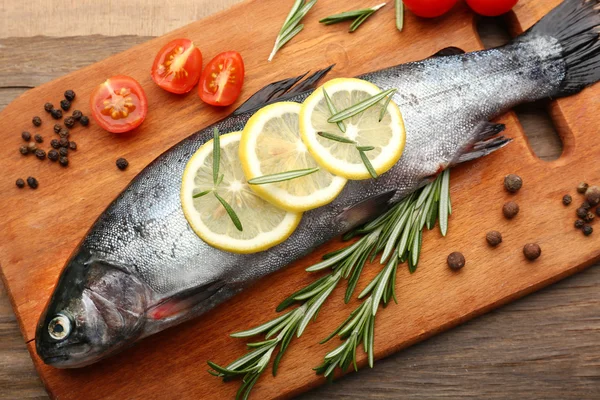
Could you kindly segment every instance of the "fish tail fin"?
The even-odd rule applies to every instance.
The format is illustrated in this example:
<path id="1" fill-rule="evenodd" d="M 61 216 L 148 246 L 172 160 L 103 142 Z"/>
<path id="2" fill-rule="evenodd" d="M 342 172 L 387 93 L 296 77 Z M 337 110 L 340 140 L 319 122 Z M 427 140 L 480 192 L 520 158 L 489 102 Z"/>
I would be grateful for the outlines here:
<path id="1" fill-rule="evenodd" d="M 588 86 L 600 81 L 600 0 L 565 0 L 527 31 L 527 35 L 537 35 L 550 36 L 558 40 L 563 50 L 563 58 L 566 64 L 566 75 L 558 92 L 557 96 L 567 96 L 579 92 Z"/>

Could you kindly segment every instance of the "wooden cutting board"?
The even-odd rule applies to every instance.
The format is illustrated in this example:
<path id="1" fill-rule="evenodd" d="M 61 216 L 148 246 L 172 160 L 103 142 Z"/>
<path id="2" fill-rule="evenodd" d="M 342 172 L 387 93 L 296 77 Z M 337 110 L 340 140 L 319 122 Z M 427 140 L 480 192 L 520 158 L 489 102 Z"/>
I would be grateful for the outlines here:
<path id="1" fill-rule="evenodd" d="M 267 64 L 266 57 L 292 1 L 250 0 L 228 10 L 185 27 L 25 93 L 0 114 L 1 166 L 4 178 L 0 181 L 2 218 L 0 222 L 0 270 L 34 361 L 51 397 L 63 399 L 98 398 L 232 398 L 238 384 L 225 384 L 206 373 L 206 359 L 226 364 L 245 351 L 244 341 L 227 337 L 229 333 L 259 324 L 274 315 L 274 307 L 286 296 L 315 278 L 303 270 L 326 252 L 341 246 L 339 240 L 328 243 L 307 257 L 268 278 L 203 317 L 150 337 L 120 355 L 83 369 L 62 371 L 43 365 L 35 354 L 34 334 L 37 320 L 52 290 L 63 264 L 99 214 L 144 166 L 179 140 L 223 117 L 236 107 L 219 110 L 202 105 L 194 92 L 182 97 L 167 94 L 152 83 L 148 73 L 155 54 L 164 43 L 176 37 L 189 37 L 201 46 L 206 61 L 223 50 L 236 49 L 243 55 L 248 73 L 241 101 L 269 82 L 336 64 L 328 78 L 355 75 L 430 56 L 443 47 L 456 46 L 468 51 L 481 48 L 473 23 L 473 16 L 462 3 L 446 16 L 435 20 L 420 20 L 408 13 L 402 34 L 395 29 L 391 3 L 353 34 L 346 33 L 347 25 L 325 27 L 316 23 L 320 17 L 365 6 L 364 1 L 320 1 L 304 20 L 306 29 Z M 403 267 L 397 277 L 398 303 L 378 313 L 375 345 L 378 359 L 574 273 L 600 259 L 597 233 L 587 239 L 572 228 L 575 205 L 567 209 L 561 203 L 562 194 L 573 193 L 578 181 L 600 182 L 598 126 L 594 117 L 600 103 L 600 84 L 574 97 L 552 102 L 552 116 L 565 146 L 562 157 L 550 163 L 536 159 L 513 113 L 498 119 L 507 125 L 507 135 L 516 139 L 510 146 L 487 158 L 455 169 L 452 175 L 453 214 L 447 239 L 435 231 L 425 233 L 420 269 L 413 276 Z M 149 97 L 149 117 L 135 134 L 115 136 L 94 126 L 73 130 L 79 148 L 67 169 L 31 158 L 24 159 L 17 153 L 22 129 L 42 133 L 49 143 L 53 122 L 41 109 L 46 100 L 57 104 L 65 89 L 74 89 L 79 96 L 73 107 L 89 113 L 87 100 L 94 87 L 110 75 L 127 74 L 139 80 Z M 344 305 L 342 285 L 325 305 L 317 322 L 310 325 L 303 337 L 293 343 L 281 365 L 277 379 L 266 374 L 255 387 L 254 398 L 288 397 L 325 382 L 311 370 L 337 342 L 317 345 L 357 304 Z M 515 33 L 529 27 L 561 1 L 520 0 L 510 24 Z M 503 192 L 502 177 L 511 172 L 523 176 L 525 187 L 514 197 Z M 464 252 L 468 264 L 460 273 L 452 273 L 445 264 L 446 255 L 455 250 Z M 521 249 L 526 242 L 538 242 L 543 248 L 542 258 L 533 263 L 525 262 Z M 501 205 L 510 198 L 520 202 L 521 214 L 509 223 L 501 217 Z M 16 189 L 15 178 L 35 175 L 41 183 L 38 191 Z M 494 251 L 486 246 L 484 236 L 490 229 L 503 231 L 504 243 Z M 126 172 L 117 171 L 113 160 L 124 155 L 132 164 Z M 365 269 L 362 286 L 381 269 L 375 264 Z M 29 121 L 36 114 L 45 120 L 41 128 L 34 128 Z M 365 356 L 360 354 L 360 366 L 365 365 Z"/>

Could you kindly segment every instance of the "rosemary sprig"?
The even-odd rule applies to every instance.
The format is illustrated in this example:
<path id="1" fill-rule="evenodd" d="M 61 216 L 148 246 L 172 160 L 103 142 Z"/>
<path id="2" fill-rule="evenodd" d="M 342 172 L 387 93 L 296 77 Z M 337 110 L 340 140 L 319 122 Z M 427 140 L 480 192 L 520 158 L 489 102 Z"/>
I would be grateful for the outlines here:
<path id="1" fill-rule="evenodd" d="M 303 29 L 304 25 L 299 23 L 309 11 L 313 7 L 317 0 L 312 0 L 308 2 L 304 0 L 296 0 L 285 21 L 276 39 L 273 49 L 269 56 L 268 61 L 270 62 L 281 47 L 282 47 L 294 37 Z"/>
<path id="2" fill-rule="evenodd" d="M 373 106 L 387 96 L 397 91 L 397 89 L 393 88 L 381 92 L 366 99 L 358 103 L 353 105 L 346 109 L 342 110 L 328 118 L 328 122 L 333 123 L 339 122 L 349 118 L 362 112 Z"/>
<path id="3" fill-rule="evenodd" d="M 324 87 L 323 88 L 323 93 L 329 110 L 332 115 L 336 114 L 337 110 L 330 97 L 326 91 Z M 336 123 L 341 132 L 345 133 L 346 129 L 345 125 L 343 121 L 341 121 Z"/>
<path id="4" fill-rule="evenodd" d="M 402 31 L 403 30 L 404 20 L 404 5 L 402 0 L 395 0 L 395 12 L 396 24 L 398 31 Z"/>
<path id="5" fill-rule="evenodd" d="M 276 311 L 281 312 L 295 304 L 299 306 L 257 327 L 230 335 L 239 339 L 264 334 L 264 340 L 248 344 L 249 352 L 226 367 L 222 367 L 212 362 L 208 362 L 212 369 L 210 373 L 228 381 L 242 376 L 242 383 L 235 399 L 247 399 L 254 385 L 279 347 L 273 363 L 273 376 L 277 373 L 281 360 L 294 336 L 300 337 L 311 320 L 315 320 L 323 304 L 342 280 L 348 280 L 344 302 L 350 302 L 364 267 L 368 261 L 372 262 L 378 254 L 383 253 L 381 262 L 385 267 L 360 294 L 359 298 L 364 299 L 361 304 L 323 343 L 338 335 L 344 342 L 337 348 L 326 355 L 323 364 L 314 370 L 332 380 L 336 365 L 346 370 L 352 363 L 356 369 L 356 353 L 358 346 L 362 344 L 369 358 L 369 365 L 373 366 L 375 316 L 380 304 L 387 305 L 395 296 L 395 283 L 397 267 L 402 259 L 416 258 L 415 269 L 420 255 L 421 238 L 409 240 L 402 254 L 397 249 L 405 233 L 424 228 L 420 223 L 422 215 L 430 216 L 425 225 L 431 230 L 438 215 L 442 216 L 442 212 L 431 214 L 431 210 L 440 208 L 450 212 L 449 192 L 447 186 L 449 182 L 449 171 L 445 171 L 436 180 L 396 204 L 386 212 L 369 223 L 345 235 L 344 240 L 362 234 L 360 239 L 324 256 L 322 261 L 306 269 L 310 272 L 330 269 L 329 273 L 294 293 L 279 304 Z M 448 195 L 447 199 L 440 198 L 444 192 Z"/>
<path id="6" fill-rule="evenodd" d="M 233 209 L 224 198 L 223 198 L 217 193 L 217 189 L 222 182 L 224 177 L 224 174 L 219 175 L 220 165 L 220 136 L 218 128 L 215 127 L 213 133 L 213 181 L 214 185 L 213 188 L 209 189 L 193 195 L 192 198 L 199 198 L 211 193 L 212 193 L 225 209 L 236 228 L 240 231 L 243 231 L 243 227 L 239 218 Z"/>
<path id="7" fill-rule="evenodd" d="M 369 17 L 382 7 L 386 5 L 386 3 L 383 3 L 373 7 L 349 11 L 336 14 L 323 18 L 319 22 L 324 24 L 329 25 L 349 20 L 354 20 L 352 24 L 350 25 L 349 32 L 353 32 Z"/>
<path id="8" fill-rule="evenodd" d="M 397 268 L 400 262 L 408 261 L 409 269 L 412 274 L 417 269 L 422 242 L 422 232 L 425 226 L 431 231 L 439 215 L 440 221 L 440 229 L 444 237 L 447 232 L 447 219 L 450 212 L 449 203 L 449 170 L 446 170 L 434 181 L 416 193 L 406 198 L 386 213 L 390 218 L 379 218 L 362 228 L 363 232 L 372 229 L 380 229 L 382 233 L 375 247 L 375 253 L 382 251 L 381 263 L 386 265 L 357 297 L 364 300 L 340 326 L 320 343 L 324 343 L 337 335 L 344 342 L 325 355 L 322 364 L 313 369 L 331 381 L 337 366 L 344 371 L 352 364 L 357 371 L 356 359 L 357 349 L 361 343 L 368 358 L 368 364 L 372 368 L 374 357 L 374 335 L 375 317 L 380 306 L 386 307 L 393 300 L 397 303 L 395 288 Z M 446 219 L 446 226 L 442 227 L 442 219 Z"/>
<path id="9" fill-rule="evenodd" d="M 287 171 L 279 173 L 272 174 L 260 176 L 249 180 L 248 183 L 252 185 L 259 185 L 280 182 L 295 179 L 312 174 L 320 170 L 319 166 L 313 168 L 303 169 Z"/>
<path id="10" fill-rule="evenodd" d="M 378 177 L 378 175 L 365 152 L 375 149 L 373 146 L 359 146 L 356 141 L 354 141 L 342 136 L 326 132 L 317 132 L 318 135 L 324 138 L 342 143 L 349 144 L 354 144 L 359 153 L 362 161 L 370 175 L 374 179 Z"/>

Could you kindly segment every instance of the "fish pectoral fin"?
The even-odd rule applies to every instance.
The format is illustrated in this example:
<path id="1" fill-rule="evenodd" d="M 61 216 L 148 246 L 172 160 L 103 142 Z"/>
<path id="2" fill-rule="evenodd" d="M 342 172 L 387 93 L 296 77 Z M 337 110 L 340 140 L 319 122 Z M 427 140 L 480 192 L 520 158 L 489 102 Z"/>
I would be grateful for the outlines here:
<path id="1" fill-rule="evenodd" d="M 221 281 L 214 281 L 207 284 L 192 288 L 176 294 L 168 298 L 163 300 L 147 309 L 146 314 L 149 319 L 160 320 L 171 317 L 180 313 L 185 310 L 189 310 L 203 301 L 211 297 L 224 287 L 225 283 Z"/>
<path id="2" fill-rule="evenodd" d="M 474 160 L 483 157 L 496 151 L 500 149 L 505 146 L 513 140 L 504 136 L 499 136 L 485 141 L 481 141 L 474 144 L 472 149 L 464 153 L 459 157 L 455 163 L 456 164 Z"/>
<path id="3" fill-rule="evenodd" d="M 316 88 L 318 83 L 334 66 L 334 64 L 324 69 L 319 70 L 309 76 L 303 81 L 302 80 L 308 73 L 308 72 L 296 77 L 285 79 L 271 83 L 261 89 L 254 94 L 232 113 L 232 115 L 239 115 L 262 107 L 270 103 L 277 101 L 284 101 L 300 93 Z"/>
<path id="4" fill-rule="evenodd" d="M 453 56 L 456 55 L 465 54 L 466 52 L 460 48 L 451 46 L 452 47 L 447 47 L 440 50 L 431 56 L 432 58 L 435 57 Z"/>
<path id="5" fill-rule="evenodd" d="M 368 198 L 352 206 L 346 208 L 335 217 L 343 226 L 345 231 L 367 222 L 371 219 L 386 211 L 390 206 L 389 201 L 393 198 L 396 193 L 396 190 L 392 190 Z"/>

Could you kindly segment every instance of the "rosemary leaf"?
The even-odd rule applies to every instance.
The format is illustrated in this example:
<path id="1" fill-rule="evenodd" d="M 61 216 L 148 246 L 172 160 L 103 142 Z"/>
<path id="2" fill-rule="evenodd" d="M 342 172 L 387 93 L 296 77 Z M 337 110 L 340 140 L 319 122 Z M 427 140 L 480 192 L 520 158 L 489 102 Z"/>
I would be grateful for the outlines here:
<path id="1" fill-rule="evenodd" d="M 215 127 L 213 132 L 214 136 L 213 141 L 213 182 L 216 187 L 219 179 L 220 157 L 220 137 L 218 128 Z"/>
<path id="2" fill-rule="evenodd" d="M 378 178 L 378 174 L 377 173 L 373 167 L 365 152 L 360 150 L 359 149 L 359 153 L 362 160 L 365 166 L 372 178 Z"/>
<path id="3" fill-rule="evenodd" d="M 212 192 L 213 190 L 214 189 L 209 189 L 193 195 L 192 198 L 198 198 L 202 197 L 207 194 Z"/>
<path id="4" fill-rule="evenodd" d="M 312 174 L 320 170 L 317 166 L 314 168 L 304 169 L 288 171 L 274 174 L 266 175 L 255 178 L 249 180 L 248 183 L 252 185 L 259 185 L 280 182 L 295 179 Z"/>
<path id="5" fill-rule="evenodd" d="M 345 120 L 366 110 L 376 104 L 384 98 L 389 95 L 397 91 L 398 90 L 394 88 L 383 91 L 368 98 L 358 103 L 331 116 L 328 120 L 328 122 L 333 123 Z"/>
<path id="6" fill-rule="evenodd" d="M 309 11 L 313 7 L 317 0 L 312 0 L 307 3 L 305 0 L 296 0 L 285 21 L 275 41 L 272 51 L 268 58 L 269 63 L 273 59 L 277 52 L 303 29 L 303 25 L 299 23 Z"/>
<path id="7" fill-rule="evenodd" d="M 337 110 L 330 97 L 323 86 L 323 92 L 326 103 L 331 114 L 332 115 L 336 114 Z M 345 133 L 346 132 L 346 128 L 344 122 L 341 121 L 336 123 L 341 132 Z"/>
<path id="8" fill-rule="evenodd" d="M 370 8 L 365 8 L 363 9 L 353 10 L 331 15 L 320 20 L 319 19 L 319 23 L 323 23 L 327 25 L 342 22 L 348 20 L 354 19 L 363 15 L 373 10 Z"/>
<path id="9" fill-rule="evenodd" d="M 264 332 L 268 330 L 272 327 L 276 325 L 280 322 L 290 317 L 291 311 L 266 323 L 245 331 L 235 332 L 237 333 L 230 334 L 231 337 L 238 338 L 250 337 Z"/>
<path id="10" fill-rule="evenodd" d="M 403 30 L 404 22 L 404 5 L 402 0 L 395 0 L 395 11 L 396 25 L 397 29 L 401 32 Z"/>
<path id="11" fill-rule="evenodd" d="M 387 98 L 383 105 L 380 113 L 378 122 L 381 122 L 385 116 L 387 109 L 391 101 L 393 96 L 391 95 L 389 96 L 387 96 Z"/>
<path id="12" fill-rule="evenodd" d="M 315 300 L 313 304 L 309 307 L 307 311 L 299 325 L 297 333 L 297 337 L 300 337 L 313 316 L 316 314 L 324 302 L 335 288 L 340 278 L 338 278 L 333 284 L 319 295 Z"/>
<path id="13" fill-rule="evenodd" d="M 449 193 L 449 169 L 442 171 L 442 176 L 440 196 L 439 209 L 439 221 L 440 229 L 442 236 L 446 236 L 448 228 L 448 216 L 451 212 L 450 200 Z"/>
<path id="14" fill-rule="evenodd" d="M 358 29 L 359 26 L 370 16 L 375 12 L 373 11 L 366 13 L 359 17 L 351 24 L 349 28 L 349 32 L 351 33 Z"/>
<path id="15" fill-rule="evenodd" d="M 373 146 L 357 146 L 357 150 L 364 152 L 371 151 L 375 149 L 375 147 Z"/>
<path id="16" fill-rule="evenodd" d="M 324 138 L 342 143 L 351 144 L 356 144 L 356 142 L 352 140 L 346 138 L 342 136 L 326 132 L 317 132 L 318 135 Z"/>
<path id="17" fill-rule="evenodd" d="M 223 206 L 224 207 L 235 226 L 239 231 L 243 231 L 243 228 L 238 216 L 237 215 L 233 209 L 217 192 L 213 192 L 215 196 Z"/>

